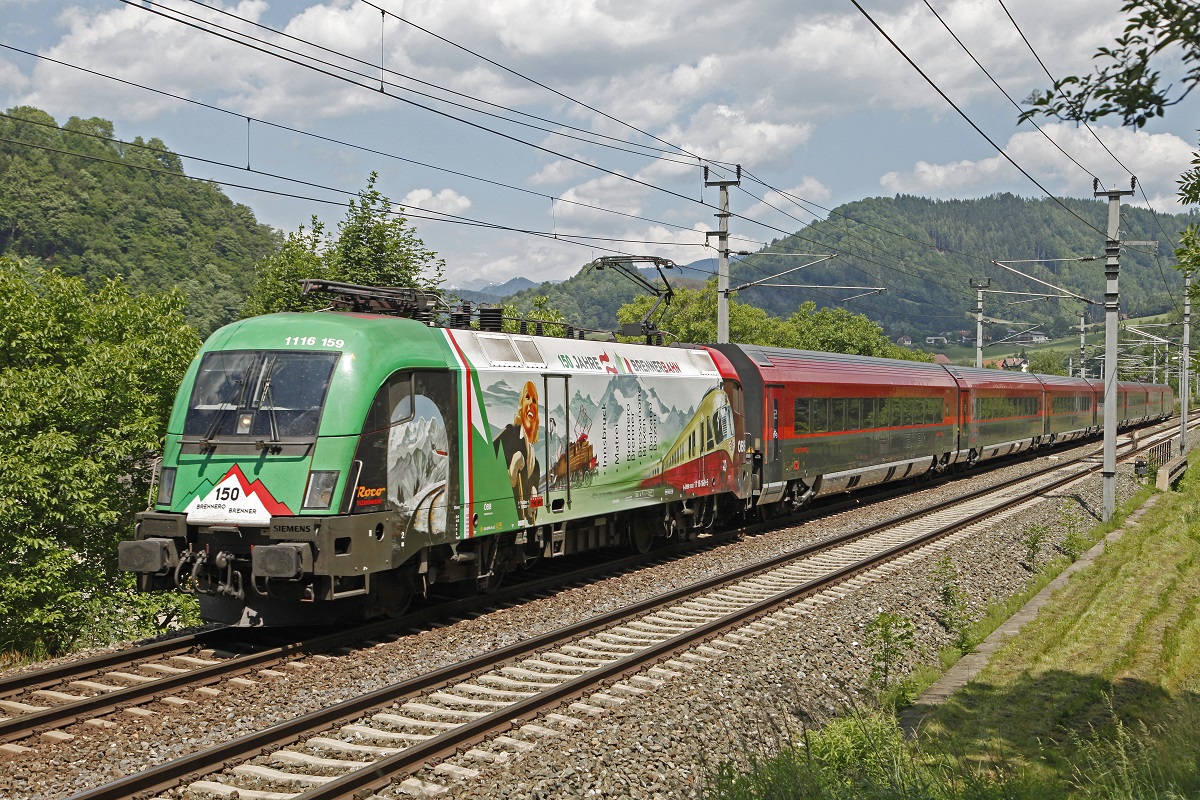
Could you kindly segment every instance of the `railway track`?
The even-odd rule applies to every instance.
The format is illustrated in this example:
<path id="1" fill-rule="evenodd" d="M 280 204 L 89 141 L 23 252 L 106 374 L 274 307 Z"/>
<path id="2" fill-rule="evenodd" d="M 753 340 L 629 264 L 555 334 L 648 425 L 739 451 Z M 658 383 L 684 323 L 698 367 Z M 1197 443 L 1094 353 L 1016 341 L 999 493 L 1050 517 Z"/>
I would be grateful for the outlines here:
<path id="1" fill-rule="evenodd" d="M 310 656 L 393 637 L 450 619 L 483 614 L 503 604 L 520 602 L 564 587 L 691 555 L 739 536 L 751 535 L 887 500 L 912 491 L 908 485 L 892 485 L 846 499 L 830 498 L 802 513 L 703 537 L 699 542 L 672 543 L 655 549 L 651 554 L 629 556 L 564 571 L 559 564 L 528 576 L 516 585 L 478 597 L 437 601 L 401 618 L 368 624 L 333 633 L 280 632 L 273 630 L 214 629 L 153 642 L 0 679 L 0 753 L 21 752 L 21 741 L 40 736 L 52 743 L 71 738 L 57 731 L 80 722 L 102 729 L 117 724 L 107 717 L 118 713 L 138 718 L 152 704 L 181 707 L 191 704 L 188 693 L 215 694 L 210 687 L 231 680 L 244 686 L 260 677 L 277 677 L 281 670 L 304 669 Z M 993 466 L 1001 466 L 1010 460 L 1000 459 Z"/>
<path id="2" fill-rule="evenodd" d="M 1022 503 L 1098 470 L 1094 457 L 1057 465 L 943 504 L 829 540 L 516 644 L 306 715 L 77 795 L 75 800 L 146 797 L 172 789 L 173 796 L 266 800 L 362 797 L 393 784 L 412 794 L 437 794 L 442 782 L 474 776 L 481 764 L 503 762 L 515 752 L 535 748 L 539 740 L 567 734 L 585 718 L 631 702 L 694 667 L 738 648 L 740 643 L 804 614 L 827 594 L 881 579 L 913 560 L 970 534 L 970 526 L 989 516 L 1012 512 Z M 1143 448 L 1156 444 L 1154 435 L 1141 437 Z"/>

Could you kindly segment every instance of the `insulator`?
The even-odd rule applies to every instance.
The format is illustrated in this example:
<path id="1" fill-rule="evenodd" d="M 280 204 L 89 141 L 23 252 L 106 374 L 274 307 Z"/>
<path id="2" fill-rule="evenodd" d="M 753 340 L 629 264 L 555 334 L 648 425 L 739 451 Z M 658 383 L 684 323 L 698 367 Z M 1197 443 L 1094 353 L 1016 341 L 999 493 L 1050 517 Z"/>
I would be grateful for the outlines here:
<path id="1" fill-rule="evenodd" d="M 566 338 L 570 339 L 574 338 L 574 330 L 573 326 L 567 326 L 566 331 Z"/>
<path id="2" fill-rule="evenodd" d="M 523 319 L 519 323 L 519 330 L 520 334 L 524 335 L 528 335 L 528 321 Z"/>
<path id="3" fill-rule="evenodd" d="M 481 331 L 494 332 L 501 332 L 503 327 L 503 308 L 499 307 L 482 307 L 478 309 L 479 319 L 479 328 Z"/>
<path id="4" fill-rule="evenodd" d="M 535 335 L 540 336 L 544 335 L 544 328 L 543 323 L 539 321 L 535 325 Z"/>

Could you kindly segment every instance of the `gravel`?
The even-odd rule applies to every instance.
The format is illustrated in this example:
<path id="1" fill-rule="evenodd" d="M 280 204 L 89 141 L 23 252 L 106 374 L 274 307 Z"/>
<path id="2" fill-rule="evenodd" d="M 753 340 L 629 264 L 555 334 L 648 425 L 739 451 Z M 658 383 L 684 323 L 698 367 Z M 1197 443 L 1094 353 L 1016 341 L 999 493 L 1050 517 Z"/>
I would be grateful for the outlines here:
<path id="1" fill-rule="evenodd" d="M 916 624 L 919 659 L 931 662 L 952 637 L 940 626 L 933 562 L 820 607 L 803 621 L 749 642 L 739 650 L 670 680 L 657 692 L 591 719 L 570 735 L 545 740 L 545 745 L 500 767 L 485 767 L 481 777 L 453 785 L 449 796 L 479 798 L 596 797 L 693 797 L 699 793 L 709 772 L 722 762 L 744 763 L 750 757 L 776 749 L 804 719 L 818 718 L 865 696 L 871 661 L 863 642 L 863 627 L 882 609 L 906 616 Z M 284 670 L 286 677 L 258 677 L 258 683 L 244 687 L 222 684 L 220 697 L 186 696 L 196 702 L 179 710 L 153 703 L 154 716 L 135 720 L 122 714 L 119 727 L 101 730 L 82 724 L 65 729 L 76 738 L 57 744 L 30 741 L 34 751 L 0 759 L 0 799 L 63 797 L 342 700 L 402 680 L 791 549 L 963 491 L 965 485 L 990 485 L 1045 464 L 1040 458 L 868 507 L 738 542 L 471 619 L 334 656 L 301 659 L 309 667 Z M 956 583 L 974 614 L 1023 588 L 1032 575 L 1024 565 L 1029 526 L 1048 525 L 1040 556 L 1047 559 L 1073 529 L 1093 526 L 1101 504 L 1101 479 L 1097 475 L 1069 493 L 996 523 L 986 536 L 956 545 L 946 552 L 957 572 Z M 1118 481 L 1118 498 L 1123 501 L 1137 488 L 1134 479 L 1123 470 Z"/>

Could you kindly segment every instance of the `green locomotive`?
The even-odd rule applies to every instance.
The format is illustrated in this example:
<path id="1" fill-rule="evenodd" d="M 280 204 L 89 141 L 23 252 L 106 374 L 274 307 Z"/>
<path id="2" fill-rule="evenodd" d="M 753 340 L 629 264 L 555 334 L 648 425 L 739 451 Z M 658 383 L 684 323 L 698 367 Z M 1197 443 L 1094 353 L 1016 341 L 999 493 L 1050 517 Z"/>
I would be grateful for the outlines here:
<path id="1" fill-rule="evenodd" d="M 204 619 L 242 625 L 324 624 L 341 618 L 399 612 L 433 582 L 472 581 L 484 591 L 506 573 L 536 560 L 617 544 L 645 550 L 654 534 L 685 534 L 713 521 L 717 493 L 737 485 L 738 463 L 719 464 L 721 474 L 684 491 L 661 478 L 662 455 L 724 378 L 707 351 L 520 335 L 456 326 L 434 328 L 419 319 L 433 301 L 420 293 L 329 284 L 345 312 L 273 314 L 236 322 L 211 335 L 188 370 L 171 413 L 154 507 L 138 516 L 135 538 L 119 546 L 119 568 L 137 573 L 142 591 L 176 589 L 197 594 Z M 661 506 L 661 514 L 637 515 L 646 506 Z"/>

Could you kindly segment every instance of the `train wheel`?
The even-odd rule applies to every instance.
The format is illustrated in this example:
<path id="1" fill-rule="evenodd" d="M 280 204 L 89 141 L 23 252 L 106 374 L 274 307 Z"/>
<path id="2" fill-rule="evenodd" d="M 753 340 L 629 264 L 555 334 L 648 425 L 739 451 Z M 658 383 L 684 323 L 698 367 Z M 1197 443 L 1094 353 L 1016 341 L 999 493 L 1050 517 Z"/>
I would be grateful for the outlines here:
<path id="1" fill-rule="evenodd" d="M 415 593 L 415 586 L 411 572 L 388 571 L 372 575 L 372 583 L 375 601 L 382 614 L 391 618 L 398 618 L 407 612 Z"/>
<path id="2" fill-rule="evenodd" d="M 629 550 L 636 554 L 645 554 L 650 550 L 653 543 L 653 530 L 650 524 L 641 520 L 633 520 L 626 525 L 626 543 Z"/>

